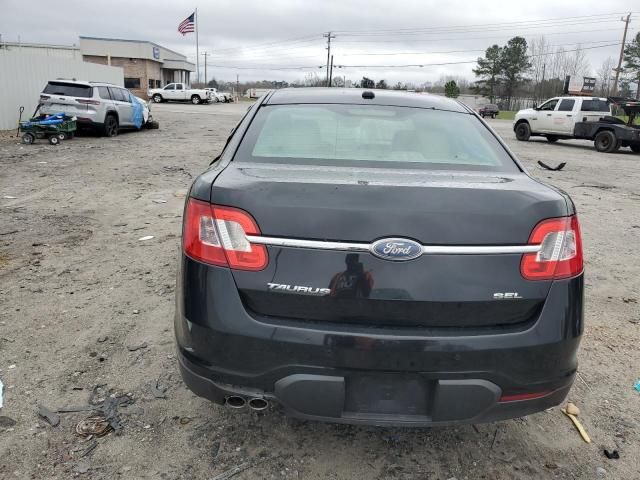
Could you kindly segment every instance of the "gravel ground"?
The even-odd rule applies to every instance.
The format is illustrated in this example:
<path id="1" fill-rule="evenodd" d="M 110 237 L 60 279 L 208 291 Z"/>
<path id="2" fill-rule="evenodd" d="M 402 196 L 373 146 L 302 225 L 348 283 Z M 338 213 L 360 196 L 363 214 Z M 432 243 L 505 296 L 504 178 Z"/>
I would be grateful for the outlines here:
<path id="1" fill-rule="evenodd" d="M 176 366 L 172 327 L 175 266 L 179 250 L 181 213 L 187 186 L 219 151 L 229 131 L 244 113 L 247 105 L 160 105 L 152 106 L 161 129 L 123 134 L 116 138 L 80 137 L 54 148 L 46 143 L 22 147 L 8 132 L 0 133 L 0 378 L 4 384 L 4 407 L 0 412 L 0 478 L 206 479 L 238 467 L 237 479 L 263 478 L 470 479 L 590 478 L 640 479 L 640 395 L 632 386 L 640 377 L 640 264 L 637 253 L 640 242 L 640 156 L 627 151 L 609 155 L 596 153 L 588 142 L 515 142 L 509 121 L 490 121 L 534 175 L 571 193 L 582 220 L 586 257 L 586 330 L 580 353 L 580 374 L 569 397 L 581 408 L 580 418 L 594 442 L 586 445 L 558 407 L 526 418 L 492 424 L 434 429 L 366 428 L 294 421 L 275 410 L 265 413 L 235 412 L 193 396 L 182 384 Z M 118 398 L 121 431 L 88 440 L 75 434 L 76 424 L 92 413 L 86 410 L 60 414 L 56 427 L 38 416 L 39 404 L 54 409 L 100 405 L 105 398 Z M 540 170 L 537 159 L 552 164 L 568 162 L 563 172 Z M 608 460 L 602 449 L 618 449 L 621 459 Z"/>

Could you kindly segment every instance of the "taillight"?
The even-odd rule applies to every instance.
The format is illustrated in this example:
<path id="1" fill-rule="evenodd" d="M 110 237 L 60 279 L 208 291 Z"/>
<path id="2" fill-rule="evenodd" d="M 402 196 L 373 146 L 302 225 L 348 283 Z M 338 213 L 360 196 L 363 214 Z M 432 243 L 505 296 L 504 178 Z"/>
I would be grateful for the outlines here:
<path id="1" fill-rule="evenodd" d="M 523 255 L 521 263 L 521 275 L 528 280 L 547 280 L 569 278 L 580 274 L 583 270 L 583 257 L 582 244 L 579 223 L 576 215 L 569 217 L 552 218 L 542 221 L 536 225 L 531 234 L 528 243 L 532 245 L 540 245 L 540 250 L 535 253 L 527 253 Z"/>
<path id="2" fill-rule="evenodd" d="M 100 105 L 100 101 L 96 100 L 88 99 L 76 99 L 76 102 L 81 104 L 92 105 Z"/>
<path id="3" fill-rule="evenodd" d="M 209 264 L 229 267 L 233 269 L 257 271 L 265 268 L 268 262 L 268 254 L 265 246 L 251 243 L 247 240 L 246 235 L 260 235 L 260 231 L 254 219 L 246 212 L 236 208 L 214 205 L 190 198 L 186 208 L 183 235 L 183 246 L 185 254 L 194 259 Z"/>

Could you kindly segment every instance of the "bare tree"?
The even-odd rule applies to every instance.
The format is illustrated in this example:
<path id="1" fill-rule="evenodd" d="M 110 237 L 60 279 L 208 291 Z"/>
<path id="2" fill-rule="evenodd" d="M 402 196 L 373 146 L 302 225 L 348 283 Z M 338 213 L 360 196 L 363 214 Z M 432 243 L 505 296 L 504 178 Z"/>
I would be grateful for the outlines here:
<path id="1" fill-rule="evenodd" d="M 597 72 L 597 91 L 599 95 L 605 97 L 611 95 L 612 81 L 612 72 L 616 65 L 614 58 L 608 57 L 602 64 L 600 68 Z"/>
<path id="2" fill-rule="evenodd" d="M 567 70 L 564 75 L 569 75 L 578 77 L 587 76 L 591 73 L 591 66 L 584 51 L 579 44 L 577 47 L 568 58 L 567 65 Z"/>

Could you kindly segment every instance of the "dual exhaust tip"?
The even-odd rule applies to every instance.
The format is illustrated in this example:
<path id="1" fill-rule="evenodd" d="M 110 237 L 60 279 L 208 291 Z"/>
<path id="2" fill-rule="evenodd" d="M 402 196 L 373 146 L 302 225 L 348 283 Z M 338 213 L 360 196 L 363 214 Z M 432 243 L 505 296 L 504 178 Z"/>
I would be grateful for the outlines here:
<path id="1" fill-rule="evenodd" d="M 249 408 L 255 411 L 260 411 L 264 410 L 268 408 L 269 404 L 268 400 L 258 397 L 253 397 L 248 399 L 242 396 L 236 395 L 232 395 L 225 398 L 225 405 L 231 408 L 235 409 L 239 409 L 243 408 L 248 405 Z"/>

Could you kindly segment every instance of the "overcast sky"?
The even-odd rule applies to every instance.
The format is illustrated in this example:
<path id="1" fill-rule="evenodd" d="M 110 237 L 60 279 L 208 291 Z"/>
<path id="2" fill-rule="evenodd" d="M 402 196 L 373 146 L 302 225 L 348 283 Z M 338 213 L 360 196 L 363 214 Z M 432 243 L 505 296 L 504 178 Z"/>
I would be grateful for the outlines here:
<path id="1" fill-rule="evenodd" d="M 618 58 L 619 46 L 600 46 L 620 42 L 624 25 L 619 18 L 624 12 L 638 11 L 632 17 L 629 39 L 640 29 L 640 2 L 636 0 L 538 0 L 526 2 L 504 1 L 351 0 L 283 0 L 203 1 L 199 4 L 180 0 L 113 0 L 98 2 L 86 0 L 66 0 L 62 3 L 39 0 L 0 0 L 0 32 L 3 40 L 63 44 L 78 43 L 78 35 L 149 40 L 185 54 L 195 63 L 195 34 L 181 36 L 176 26 L 198 6 L 200 52 L 210 51 L 208 77 L 233 81 L 238 73 L 241 80 L 301 80 L 312 71 L 324 78 L 325 70 L 317 68 L 326 63 L 326 41 L 322 32 L 333 31 L 334 74 L 358 81 L 364 74 L 376 80 L 384 78 L 389 83 L 408 81 L 417 84 L 437 80 L 444 75 L 458 75 L 473 79 L 472 63 L 433 65 L 474 60 L 485 48 L 494 43 L 503 44 L 512 36 L 521 35 L 530 40 L 543 34 L 553 45 L 564 45 L 567 50 L 576 48 L 576 44 L 592 48 L 586 51 L 594 73 L 608 56 Z M 400 67 L 414 64 L 425 65 L 421 67 Z"/>

